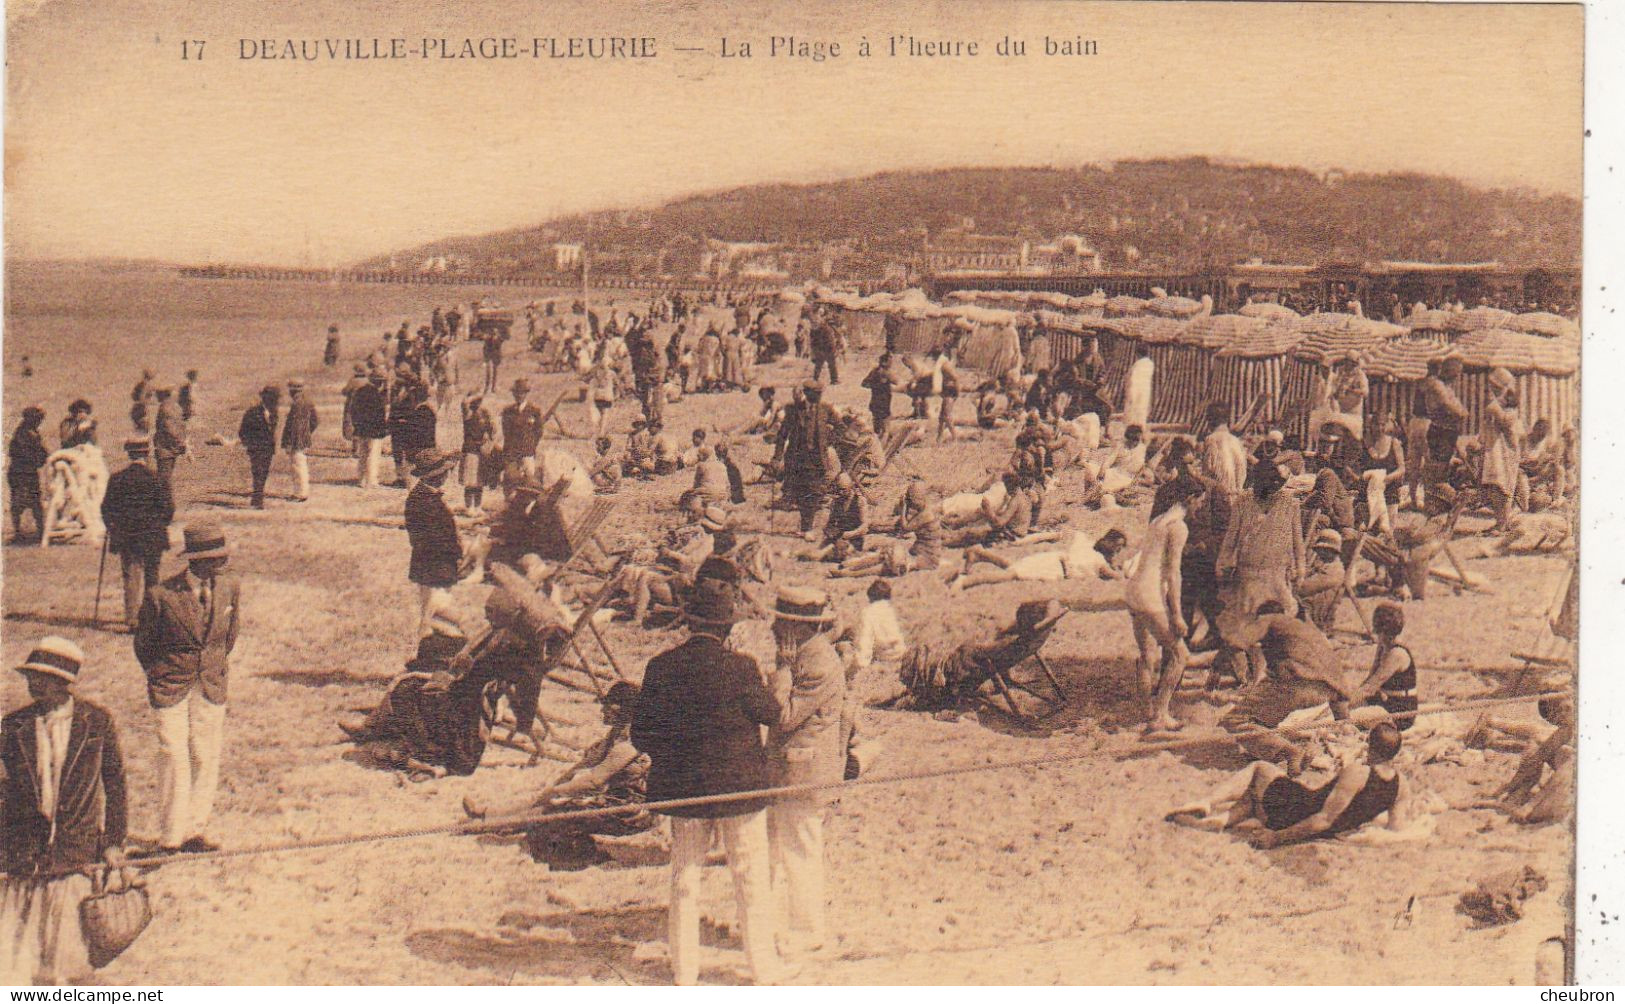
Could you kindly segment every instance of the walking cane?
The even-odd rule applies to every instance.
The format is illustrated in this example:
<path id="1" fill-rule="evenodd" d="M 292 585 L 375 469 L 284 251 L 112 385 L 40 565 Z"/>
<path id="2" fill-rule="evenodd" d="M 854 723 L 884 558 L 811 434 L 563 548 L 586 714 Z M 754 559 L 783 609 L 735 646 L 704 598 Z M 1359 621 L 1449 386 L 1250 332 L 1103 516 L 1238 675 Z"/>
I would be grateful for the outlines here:
<path id="1" fill-rule="evenodd" d="M 92 621 L 93 625 L 99 625 L 99 607 L 102 591 L 106 560 L 109 548 L 107 536 L 104 534 L 103 544 L 99 561 L 97 581 Z"/>

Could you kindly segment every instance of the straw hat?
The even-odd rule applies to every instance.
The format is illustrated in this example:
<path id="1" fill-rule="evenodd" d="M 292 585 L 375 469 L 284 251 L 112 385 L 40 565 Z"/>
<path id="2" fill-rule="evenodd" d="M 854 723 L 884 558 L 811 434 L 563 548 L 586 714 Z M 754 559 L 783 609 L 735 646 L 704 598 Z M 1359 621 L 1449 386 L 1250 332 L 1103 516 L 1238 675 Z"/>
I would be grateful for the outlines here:
<path id="1" fill-rule="evenodd" d="M 180 554 L 181 558 L 190 561 L 227 557 L 229 553 L 223 528 L 217 521 L 211 518 L 201 518 L 187 525 L 183 530 L 184 546 Z"/>
<path id="2" fill-rule="evenodd" d="M 805 587 L 784 587 L 779 590 L 774 609 L 775 618 L 782 621 L 821 624 L 832 622 L 835 616 L 828 608 L 828 596 L 823 591 Z"/>
<path id="3" fill-rule="evenodd" d="M 1317 534 L 1311 546 L 1316 550 L 1324 548 L 1335 551 L 1340 551 L 1342 546 L 1342 539 L 1337 531 L 1330 529 L 1321 529 Z"/>
<path id="4" fill-rule="evenodd" d="M 449 453 L 430 448 L 423 451 L 418 457 L 411 473 L 413 477 L 421 479 L 431 478 L 441 474 L 449 473 L 455 466 L 457 461 L 456 457 Z"/>
<path id="5" fill-rule="evenodd" d="M 54 676 L 72 682 L 76 681 L 85 656 L 79 646 L 67 639 L 55 635 L 42 638 L 34 647 L 24 662 L 14 669 L 20 673 L 37 673 Z"/>

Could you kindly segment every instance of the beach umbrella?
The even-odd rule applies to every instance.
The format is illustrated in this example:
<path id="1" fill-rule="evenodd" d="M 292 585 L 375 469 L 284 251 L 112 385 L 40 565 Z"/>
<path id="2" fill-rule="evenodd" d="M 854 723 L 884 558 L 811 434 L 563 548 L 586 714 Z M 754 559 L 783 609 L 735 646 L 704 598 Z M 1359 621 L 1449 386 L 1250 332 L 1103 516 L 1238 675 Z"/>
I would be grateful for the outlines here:
<path id="1" fill-rule="evenodd" d="M 1146 310 L 1149 301 L 1141 298 L 1125 295 L 1118 295 L 1108 299 L 1106 306 L 1108 313 L 1113 316 L 1131 316 L 1140 314 Z"/>
<path id="2" fill-rule="evenodd" d="M 1424 309 L 1413 311 L 1400 322 L 1407 328 L 1414 331 L 1437 331 L 1442 332 L 1451 330 L 1451 325 L 1452 312 L 1438 309 Z"/>

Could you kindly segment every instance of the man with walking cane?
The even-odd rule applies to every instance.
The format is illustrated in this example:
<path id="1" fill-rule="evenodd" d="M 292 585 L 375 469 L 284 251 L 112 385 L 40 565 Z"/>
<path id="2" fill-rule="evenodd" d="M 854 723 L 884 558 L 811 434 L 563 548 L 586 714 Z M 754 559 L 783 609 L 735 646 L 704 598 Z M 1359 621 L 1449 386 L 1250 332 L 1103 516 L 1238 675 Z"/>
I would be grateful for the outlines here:
<path id="1" fill-rule="evenodd" d="M 125 440 L 125 450 L 130 459 L 129 466 L 109 477 L 102 505 L 102 516 L 107 528 L 102 559 L 103 568 L 108 551 L 118 556 L 121 564 L 124 602 L 124 622 L 130 632 L 135 630 L 145 594 L 156 586 L 161 558 L 169 546 L 168 529 L 174 514 L 172 494 L 168 484 L 147 465 L 152 447 L 150 439 L 138 436 Z M 98 623 L 103 570 L 99 567 L 94 618 Z"/>

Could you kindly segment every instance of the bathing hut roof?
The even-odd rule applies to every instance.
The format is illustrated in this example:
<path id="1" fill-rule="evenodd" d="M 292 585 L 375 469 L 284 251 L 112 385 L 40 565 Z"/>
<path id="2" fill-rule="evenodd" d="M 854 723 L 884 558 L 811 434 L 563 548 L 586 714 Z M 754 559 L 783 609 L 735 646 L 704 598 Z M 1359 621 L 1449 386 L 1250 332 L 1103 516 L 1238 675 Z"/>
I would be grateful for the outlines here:
<path id="1" fill-rule="evenodd" d="M 1178 341 L 1184 326 L 1181 322 L 1167 317 L 1136 317 L 1123 319 L 1124 334 L 1148 344 L 1169 344 Z"/>
<path id="2" fill-rule="evenodd" d="M 1537 372 L 1554 376 L 1565 376 L 1575 373 L 1579 360 L 1578 347 L 1570 341 L 1496 328 L 1488 328 L 1470 332 L 1458 340 L 1454 347 L 1466 366 L 1478 368 L 1502 367 L 1514 372 Z"/>
<path id="3" fill-rule="evenodd" d="M 1450 331 L 1452 312 L 1439 309 L 1424 309 L 1414 311 L 1403 319 L 1401 323 L 1408 329 L 1426 331 Z"/>
<path id="4" fill-rule="evenodd" d="M 1196 317 L 1186 323 L 1179 337 L 1180 342 L 1210 349 L 1220 349 L 1261 329 L 1268 322 L 1262 317 L 1231 314 Z"/>
<path id="5" fill-rule="evenodd" d="M 1368 376 L 1397 381 L 1415 381 L 1425 378 L 1429 362 L 1443 357 L 1455 351 L 1453 347 L 1428 341 L 1399 339 L 1386 342 L 1376 347 L 1366 362 L 1365 367 Z"/>
<path id="6" fill-rule="evenodd" d="M 1107 309 L 1117 315 L 1126 316 L 1136 315 L 1145 311 L 1148 304 L 1148 300 L 1128 295 L 1118 295 L 1109 298 L 1106 304 Z"/>
<path id="7" fill-rule="evenodd" d="M 1328 366 L 1341 359 L 1351 356 L 1362 359 L 1378 347 L 1406 332 L 1404 328 L 1356 317 L 1336 326 L 1323 326 L 1307 333 L 1305 337 L 1292 351 L 1293 357 L 1312 360 L 1322 366 Z"/>
<path id="8" fill-rule="evenodd" d="M 1464 311 L 1453 313 L 1447 321 L 1447 330 L 1457 332 L 1469 332 L 1487 329 L 1503 329 L 1516 316 L 1507 311 L 1490 307 L 1475 307 Z"/>
<path id="9" fill-rule="evenodd" d="M 1568 338 L 1575 340 L 1580 338 L 1580 326 L 1573 321 L 1554 313 L 1544 312 L 1532 312 L 1513 316 L 1504 326 L 1506 329 L 1540 336 Z"/>
<path id="10" fill-rule="evenodd" d="M 1299 316 L 1297 312 L 1288 307 L 1278 303 L 1268 302 L 1258 302 L 1256 303 L 1249 303 L 1241 307 L 1238 313 L 1242 316 L 1257 318 L 1281 318 L 1290 319 Z"/>
<path id="11" fill-rule="evenodd" d="M 1145 307 L 1148 311 L 1163 317 L 1183 319 L 1192 317 L 1201 312 L 1202 308 L 1201 302 L 1188 297 L 1178 296 L 1160 296 L 1150 300 Z"/>
<path id="12" fill-rule="evenodd" d="M 1219 351 L 1218 356 L 1252 358 L 1261 358 L 1285 354 L 1305 338 L 1305 333 L 1290 324 L 1268 321 L 1264 326 L 1254 331 L 1246 333 Z"/>

